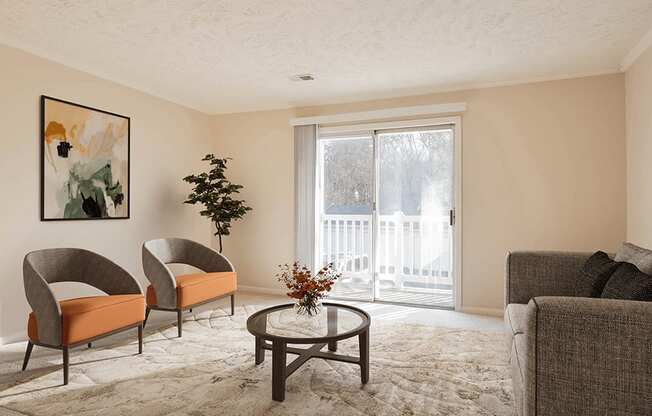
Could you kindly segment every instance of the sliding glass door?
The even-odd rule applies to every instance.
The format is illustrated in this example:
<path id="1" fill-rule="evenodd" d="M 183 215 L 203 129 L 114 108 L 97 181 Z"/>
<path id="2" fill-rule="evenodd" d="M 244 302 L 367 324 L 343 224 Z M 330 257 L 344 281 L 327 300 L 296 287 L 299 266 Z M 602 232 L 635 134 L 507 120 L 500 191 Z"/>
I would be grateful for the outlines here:
<path id="1" fill-rule="evenodd" d="M 366 134 L 321 137 L 318 148 L 319 178 L 317 191 L 319 260 L 321 264 L 332 262 L 343 275 L 334 288 L 333 297 L 447 307 L 454 307 L 453 236 L 455 191 L 454 186 L 454 128 L 450 125 L 409 129 L 371 131 Z"/>
<path id="2" fill-rule="evenodd" d="M 373 243 L 374 164 L 374 142 L 371 135 L 335 137 L 319 140 L 319 163 L 317 200 L 319 226 L 317 232 L 319 244 L 318 257 L 320 264 L 332 263 L 342 273 L 342 277 L 333 288 L 332 296 L 365 300 L 373 300 L 373 267 L 372 263 Z"/>
<path id="3" fill-rule="evenodd" d="M 394 302 L 449 307 L 454 307 L 453 297 L 451 212 L 454 200 L 453 186 L 454 182 L 453 135 L 449 127 L 441 129 L 425 129 L 401 131 L 381 131 L 377 133 L 378 184 L 377 235 L 375 294 L 376 299 Z"/>

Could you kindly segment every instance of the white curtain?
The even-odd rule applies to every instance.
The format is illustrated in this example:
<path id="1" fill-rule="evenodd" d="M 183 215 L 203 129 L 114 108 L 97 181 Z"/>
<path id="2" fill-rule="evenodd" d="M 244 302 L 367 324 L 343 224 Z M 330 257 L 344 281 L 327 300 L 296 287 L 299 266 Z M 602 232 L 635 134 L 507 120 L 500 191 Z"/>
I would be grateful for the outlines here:
<path id="1" fill-rule="evenodd" d="M 317 125 L 294 126 L 294 147 L 295 169 L 294 181 L 295 187 L 295 252 L 296 260 L 312 269 L 315 265 L 315 197 Z"/>

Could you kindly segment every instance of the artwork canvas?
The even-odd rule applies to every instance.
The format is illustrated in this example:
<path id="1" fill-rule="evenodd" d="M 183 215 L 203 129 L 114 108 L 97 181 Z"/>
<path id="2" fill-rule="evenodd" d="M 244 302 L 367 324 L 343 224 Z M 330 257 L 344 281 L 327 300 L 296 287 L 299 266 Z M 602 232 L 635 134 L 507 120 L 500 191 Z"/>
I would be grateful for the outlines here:
<path id="1" fill-rule="evenodd" d="M 124 116 L 41 95 L 41 220 L 67 220 L 122 219 L 129 218 L 129 173 L 130 118 Z"/>

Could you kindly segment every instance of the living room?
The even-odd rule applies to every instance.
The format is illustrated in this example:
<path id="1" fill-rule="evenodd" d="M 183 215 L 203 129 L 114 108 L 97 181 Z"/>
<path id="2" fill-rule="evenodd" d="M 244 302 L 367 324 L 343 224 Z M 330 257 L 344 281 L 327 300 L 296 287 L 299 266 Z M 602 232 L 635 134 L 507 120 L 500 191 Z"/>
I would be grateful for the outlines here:
<path id="1" fill-rule="evenodd" d="M 0 269 L 0 415 L 90 414 L 198 414 L 652 415 L 652 183 L 652 4 L 649 0 L 483 1 L 237 2 L 71 2 L 29 0 L 0 2 L 0 111 L 5 138 L 0 166 L 4 196 Z"/>

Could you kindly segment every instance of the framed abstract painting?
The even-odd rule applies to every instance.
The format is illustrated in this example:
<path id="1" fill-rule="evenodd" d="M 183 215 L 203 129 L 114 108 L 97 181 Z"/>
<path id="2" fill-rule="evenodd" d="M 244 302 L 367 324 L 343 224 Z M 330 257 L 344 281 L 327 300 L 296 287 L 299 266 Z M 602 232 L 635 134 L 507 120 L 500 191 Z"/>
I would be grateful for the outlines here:
<path id="1" fill-rule="evenodd" d="M 46 96 L 41 97 L 41 221 L 64 220 L 123 219 L 129 218 L 130 208 L 130 118 L 125 116 Z"/>

